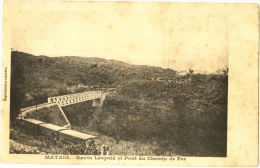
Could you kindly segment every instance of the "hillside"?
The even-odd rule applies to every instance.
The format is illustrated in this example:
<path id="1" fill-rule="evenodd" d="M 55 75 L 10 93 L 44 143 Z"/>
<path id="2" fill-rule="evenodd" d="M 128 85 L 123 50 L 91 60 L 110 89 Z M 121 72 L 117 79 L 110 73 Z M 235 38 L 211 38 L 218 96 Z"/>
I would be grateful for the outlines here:
<path id="1" fill-rule="evenodd" d="M 175 76 L 175 71 L 156 67 L 140 65 L 132 65 L 118 61 L 112 60 L 107 60 L 99 58 L 87 58 L 70 56 L 68 57 L 54 57 L 54 58 L 43 56 L 35 56 L 22 52 L 12 51 L 11 58 L 12 70 L 18 72 L 23 78 L 17 84 L 21 86 L 23 91 L 26 95 L 28 101 L 22 103 L 23 108 L 34 103 L 29 101 L 38 96 L 39 103 L 44 102 L 47 96 L 53 96 L 71 93 L 68 89 L 71 86 L 81 84 L 91 87 L 118 87 L 124 81 L 148 79 L 152 77 L 171 77 Z M 37 95 L 40 90 L 41 94 Z"/>
<path id="2" fill-rule="evenodd" d="M 27 114 L 28 115 L 24 118 L 31 118 L 48 123 L 49 123 L 63 127 L 64 126 L 68 125 L 68 124 L 65 118 L 62 114 L 58 106 L 56 105 L 52 105 L 54 106 L 46 107 L 42 108 L 37 110 L 37 111 L 35 110 Z"/>
<path id="3" fill-rule="evenodd" d="M 153 150 L 153 153 L 157 155 L 167 155 L 171 153 L 177 153 L 186 156 L 226 156 L 227 104 L 227 76 L 222 76 L 194 75 L 186 79 L 184 83 L 169 83 L 161 81 L 146 81 L 126 82 L 118 92 L 107 96 L 102 108 L 98 109 L 91 108 L 91 102 L 64 107 L 64 111 L 69 117 L 70 122 L 78 128 L 87 128 L 113 138 L 119 142 L 123 140 L 128 141 L 135 141 L 145 143 L 153 144 L 160 147 Z"/>
<path id="4" fill-rule="evenodd" d="M 156 67 L 132 65 L 113 60 L 108 60 L 97 58 L 67 57 L 58 57 L 52 58 L 44 56 L 40 56 L 36 57 L 32 55 L 20 52 L 12 52 L 11 116 L 16 116 L 13 112 L 21 107 L 24 107 L 46 102 L 48 96 L 60 95 L 87 90 L 94 90 L 98 87 L 117 87 L 116 92 L 107 96 L 102 108 L 93 108 L 91 101 L 64 107 L 63 110 L 71 124 L 73 129 L 84 132 L 92 132 L 99 135 L 101 140 L 104 135 L 112 139 L 110 144 L 117 148 L 118 143 L 123 146 L 132 150 L 129 154 L 137 153 L 138 147 L 134 144 L 147 144 L 147 148 L 142 150 L 149 150 L 150 155 L 173 155 L 177 154 L 185 156 L 215 156 L 222 157 L 226 156 L 227 138 L 227 109 L 228 79 L 228 75 L 198 74 L 189 73 L 183 76 L 177 75 L 175 71 Z M 117 150 L 117 154 L 121 155 L 124 150 Z M 131 147 L 127 147 L 126 142 L 134 145 Z M 146 153 L 143 151 L 139 151 L 141 154 Z"/>

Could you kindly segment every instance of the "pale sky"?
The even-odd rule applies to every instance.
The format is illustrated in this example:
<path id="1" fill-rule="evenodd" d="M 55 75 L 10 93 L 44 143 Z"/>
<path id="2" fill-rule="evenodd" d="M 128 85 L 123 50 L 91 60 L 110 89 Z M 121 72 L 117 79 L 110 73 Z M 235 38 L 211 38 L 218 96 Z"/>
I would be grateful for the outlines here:
<path id="1" fill-rule="evenodd" d="M 226 67 L 228 62 L 228 49 L 229 29 L 227 12 L 221 8 L 202 5 L 196 5 L 159 3 L 88 3 L 84 2 L 78 3 L 71 3 L 56 3 L 54 4 L 46 3 L 38 5 L 22 6 L 14 15 L 12 41 L 12 49 L 36 55 L 57 56 L 68 56 L 99 57 L 107 59 L 113 59 L 133 64 L 140 64 L 156 66 L 178 70 L 188 70 L 189 68 L 197 70 L 213 71 Z"/>

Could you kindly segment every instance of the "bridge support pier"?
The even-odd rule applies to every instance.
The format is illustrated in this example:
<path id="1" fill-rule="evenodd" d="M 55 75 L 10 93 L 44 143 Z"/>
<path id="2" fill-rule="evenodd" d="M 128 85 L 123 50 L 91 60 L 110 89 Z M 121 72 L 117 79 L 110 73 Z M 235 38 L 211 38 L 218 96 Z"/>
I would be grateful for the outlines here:
<path id="1" fill-rule="evenodd" d="M 93 107 L 102 107 L 103 101 L 100 97 L 99 99 L 94 99 L 93 102 Z"/>

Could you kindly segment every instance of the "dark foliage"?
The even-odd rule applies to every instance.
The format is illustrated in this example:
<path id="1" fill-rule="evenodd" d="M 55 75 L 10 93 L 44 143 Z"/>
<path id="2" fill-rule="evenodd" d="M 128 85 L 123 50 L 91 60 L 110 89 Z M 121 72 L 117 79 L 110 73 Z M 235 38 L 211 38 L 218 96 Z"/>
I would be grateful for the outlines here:
<path id="1" fill-rule="evenodd" d="M 185 76 L 177 76 L 173 70 L 147 66 L 139 66 L 131 65 L 117 61 L 97 58 L 64 57 L 52 58 L 43 56 L 37 57 L 24 53 L 18 52 L 12 52 L 12 62 L 19 67 L 24 67 L 23 73 L 24 80 L 20 86 L 16 84 L 17 89 L 27 94 L 27 99 L 19 99 L 19 106 L 28 106 L 47 101 L 47 97 L 57 95 L 66 94 L 70 93 L 67 88 L 81 83 L 86 86 L 101 87 L 117 87 L 117 93 L 108 96 L 105 101 L 102 108 L 92 108 L 92 101 L 64 107 L 62 108 L 73 126 L 90 128 L 102 134 L 112 137 L 118 141 L 123 140 L 155 144 L 161 147 L 152 152 L 158 155 L 164 155 L 168 152 L 189 156 L 226 156 L 227 126 L 227 95 L 228 77 L 225 75 L 197 75 L 192 72 Z M 155 77 L 165 79 L 161 81 L 151 80 Z M 74 92 L 84 91 L 86 89 L 78 88 Z"/>
<path id="2" fill-rule="evenodd" d="M 36 57 L 26 53 L 16 51 L 12 51 L 12 62 L 18 66 L 18 68 L 23 68 L 24 82 L 21 86 L 21 88 L 28 97 L 21 102 L 21 106 L 24 107 L 46 102 L 47 97 L 72 93 L 67 88 L 73 85 L 83 84 L 86 86 L 92 86 L 93 88 L 100 87 L 120 87 L 121 83 L 126 80 L 138 80 L 149 79 L 153 77 L 175 77 L 175 71 L 167 69 L 158 68 L 158 67 L 132 65 L 118 61 L 101 59 L 102 58 L 85 58 L 68 56 L 70 57 L 56 57 L 52 58 L 44 56 L 40 56 Z"/>
<path id="3" fill-rule="evenodd" d="M 21 105 L 25 98 L 25 94 L 24 90 L 23 90 L 25 86 L 24 71 L 23 67 L 20 64 L 15 61 L 14 56 L 15 55 L 12 55 L 11 62 L 11 82 L 10 101 L 10 119 L 11 123 L 13 123 L 20 112 Z"/>
<path id="4" fill-rule="evenodd" d="M 158 155 L 163 155 L 167 151 L 176 153 L 187 156 L 226 156 L 227 120 L 227 76 L 218 76 L 192 75 L 185 83 L 171 84 L 167 87 L 167 82 L 161 82 L 157 84 L 145 81 L 131 82 L 123 87 L 118 95 L 108 96 L 104 103 L 102 108 L 93 110 L 90 103 L 84 105 L 77 104 L 78 108 L 67 109 L 70 111 L 74 110 L 77 114 L 75 125 L 90 127 L 99 132 L 119 140 L 138 141 L 145 143 L 154 143 L 159 144 L 160 148 L 155 151 Z"/>

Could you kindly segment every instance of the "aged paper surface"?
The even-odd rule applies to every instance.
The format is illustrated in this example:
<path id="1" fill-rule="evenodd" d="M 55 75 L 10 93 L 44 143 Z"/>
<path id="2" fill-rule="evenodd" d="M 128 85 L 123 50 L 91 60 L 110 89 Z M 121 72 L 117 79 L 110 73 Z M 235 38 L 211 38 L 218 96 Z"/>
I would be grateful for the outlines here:
<path id="1" fill-rule="evenodd" d="M 57 164 L 116 165 L 204 166 L 256 166 L 258 162 L 258 41 L 259 33 L 258 4 L 175 3 L 105 2 L 61 2 L 5 1 L 3 9 L 4 14 L 3 23 L 2 107 L 1 154 L 1 163 Z M 88 139 L 82 148 L 78 146 L 77 135 L 81 132 L 80 136 Z M 38 120 L 32 128 L 23 124 L 33 118 Z M 92 136 L 96 136 L 96 150 L 88 150 L 88 144 L 93 149 Z M 64 129 L 47 134 L 51 130 L 58 129 L 58 125 Z M 76 132 L 65 134 L 71 129 Z M 68 143 L 72 138 L 74 144 Z"/>

